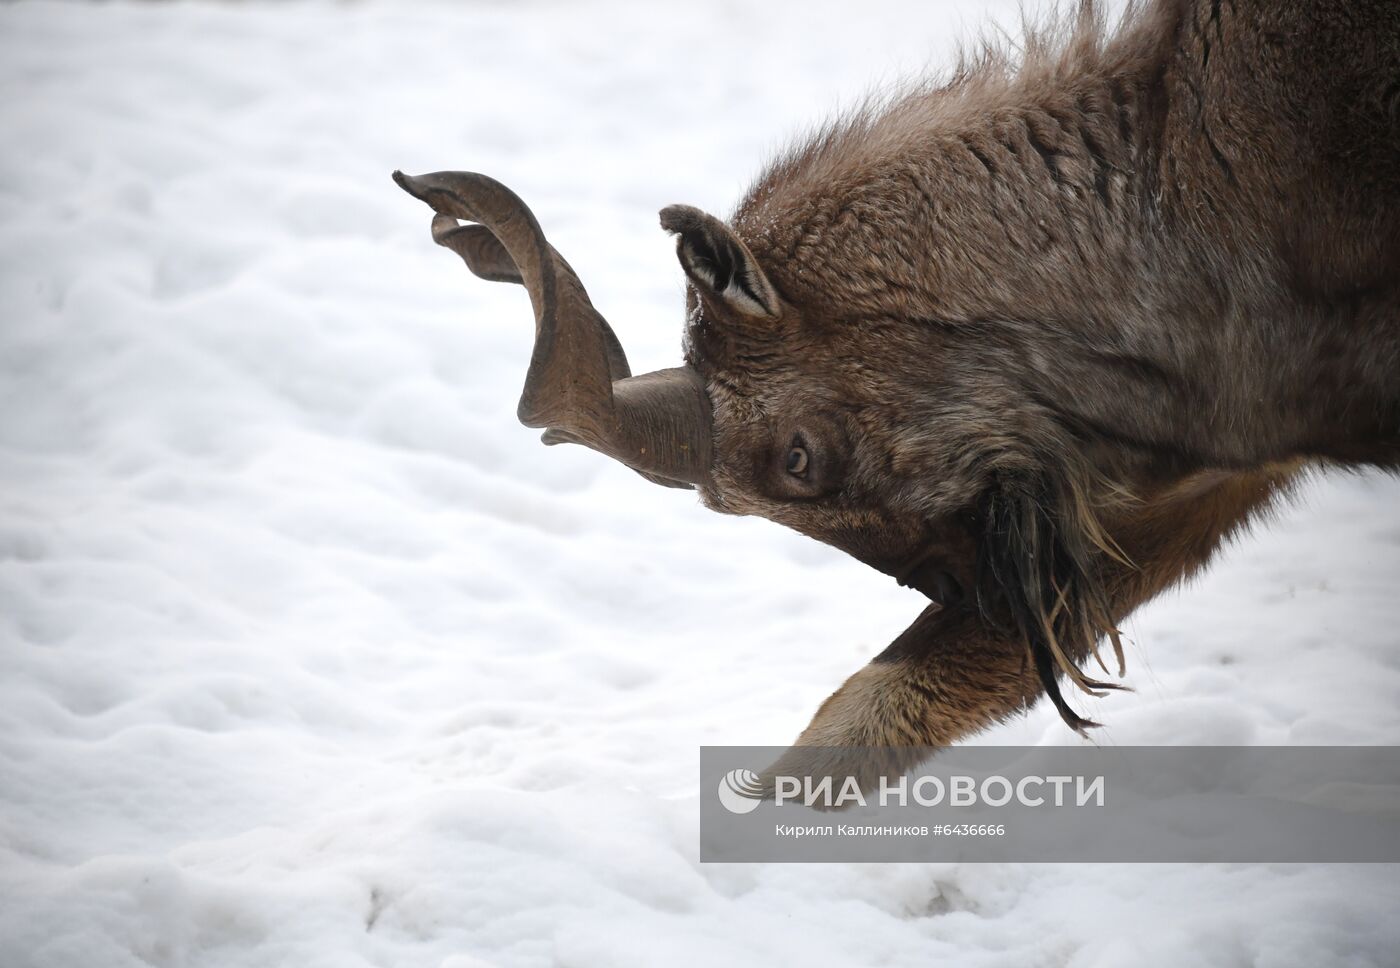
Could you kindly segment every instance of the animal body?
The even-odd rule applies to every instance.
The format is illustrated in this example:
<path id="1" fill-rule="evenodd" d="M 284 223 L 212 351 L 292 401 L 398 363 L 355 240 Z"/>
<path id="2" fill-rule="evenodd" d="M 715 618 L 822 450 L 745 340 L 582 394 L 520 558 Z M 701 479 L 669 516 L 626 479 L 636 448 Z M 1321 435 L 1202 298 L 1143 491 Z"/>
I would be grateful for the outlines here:
<path id="1" fill-rule="evenodd" d="M 552 442 L 580 442 L 626 463 L 657 483 L 693 487 L 710 509 L 766 517 L 831 545 L 925 593 L 931 602 L 909 629 L 822 705 L 797 747 L 896 748 L 947 745 L 1047 695 L 1070 726 L 1088 727 L 1062 692 L 1062 679 L 1091 692 L 1111 685 L 1080 667 L 1110 648 L 1123 672 L 1116 625 L 1137 606 L 1202 567 L 1224 540 L 1271 505 L 1308 464 L 1400 468 L 1400 5 L 1390 0 L 1164 0 L 1129 10 L 1112 30 L 1092 3 L 1028 40 L 1015 57 L 991 47 L 969 56 L 950 79 L 850 114 L 772 162 L 727 221 L 683 205 L 661 210 L 689 284 L 682 368 L 633 377 L 617 340 L 520 199 L 482 175 L 395 176 L 439 212 L 434 235 L 486 278 L 524 282 L 536 307 L 537 339 L 519 415 Z"/>

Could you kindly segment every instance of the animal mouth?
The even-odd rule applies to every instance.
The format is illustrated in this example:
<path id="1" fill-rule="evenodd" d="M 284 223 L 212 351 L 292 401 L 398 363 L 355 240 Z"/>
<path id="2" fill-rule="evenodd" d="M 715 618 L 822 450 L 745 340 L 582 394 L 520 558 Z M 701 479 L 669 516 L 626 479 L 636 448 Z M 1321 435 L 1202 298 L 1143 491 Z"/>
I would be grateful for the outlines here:
<path id="1" fill-rule="evenodd" d="M 964 596 L 963 586 L 947 569 L 946 563 L 927 550 L 904 566 L 895 576 L 900 585 L 916 589 L 932 602 L 945 609 L 954 607 L 962 603 Z"/>

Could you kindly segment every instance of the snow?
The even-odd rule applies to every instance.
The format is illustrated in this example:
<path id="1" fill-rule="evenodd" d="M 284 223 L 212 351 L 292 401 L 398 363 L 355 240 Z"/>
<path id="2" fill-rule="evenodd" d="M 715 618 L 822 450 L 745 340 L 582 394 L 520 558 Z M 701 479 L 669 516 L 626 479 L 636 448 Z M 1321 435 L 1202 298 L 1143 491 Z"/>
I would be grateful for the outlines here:
<path id="1" fill-rule="evenodd" d="M 472 168 L 498 176 L 526 197 L 619 331 L 637 370 L 675 364 L 682 318 L 681 277 L 655 211 L 675 201 L 725 212 L 771 150 L 863 91 L 941 61 L 988 16 L 1014 29 L 1015 5 L 868 0 L 858 8 L 822 3 L 102 4 L 21 3 L 0 7 L 0 475 L 0 962 L 8 968 L 163 966 L 624 966 L 736 964 L 1034 966 L 1365 966 L 1391 964 L 1400 945 L 1400 877 L 1388 866 L 699 865 L 696 746 L 787 742 L 830 690 L 902 630 L 921 608 L 916 593 L 764 521 L 725 518 L 579 448 L 544 448 L 512 417 L 532 339 L 524 293 L 478 281 L 428 239 L 428 210 L 393 187 L 388 172 Z M 1129 623 L 1131 693 L 1084 704 L 1106 743 L 1394 743 L 1399 741 L 1400 483 L 1377 476 L 1326 477 L 1193 585 L 1144 609 Z M 1051 710 L 1040 707 L 977 742 L 1071 742 Z"/>

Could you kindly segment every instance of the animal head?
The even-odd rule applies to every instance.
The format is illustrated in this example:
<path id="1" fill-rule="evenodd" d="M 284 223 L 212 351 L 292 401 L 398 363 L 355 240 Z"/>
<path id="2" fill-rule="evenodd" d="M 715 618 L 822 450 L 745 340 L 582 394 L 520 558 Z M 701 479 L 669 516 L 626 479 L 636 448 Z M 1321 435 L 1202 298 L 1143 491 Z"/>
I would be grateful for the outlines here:
<path id="1" fill-rule="evenodd" d="M 958 605 L 975 580 L 965 553 L 970 536 L 967 495 L 978 492 L 977 479 L 986 475 L 973 420 L 960 420 L 948 398 L 933 391 L 949 375 L 946 335 L 932 328 L 848 316 L 838 292 L 817 300 L 795 298 L 789 280 L 807 269 L 800 260 L 764 265 L 736 231 L 719 219 L 688 206 L 671 206 L 661 211 L 661 227 L 675 234 L 678 259 L 687 278 L 685 360 L 707 386 L 712 444 L 711 464 L 696 483 L 702 502 L 718 512 L 762 516 L 843 550 L 870 566 L 918 587 L 942 606 Z"/>
<path id="2" fill-rule="evenodd" d="M 1023 659 L 1075 728 L 1089 724 L 1065 704 L 1056 681 L 1061 672 L 1090 688 L 1101 684 L 1082 676 L 1076 665 L 1103 634 L 1116 635 L 1094 560 L 1111 546 L 1088 509 L 1083 476 L 1068 468 L 1072 449 L 1057 448 L 1056 432 L 1025 411 L 1012 379 L 965 328 L 923 324 L 865 311 L 840 298 L 841 279 L 823 285 L 798 281 L 823 260 L 765 258 L 730 224 L 690 206 L 670 206 L 661 211 L 661 226 L 674 234 L 687 291 L 682 367 L 633 376 L 619 342 L 566 261 L 550 246 L 529 208 L 504 186 L 480 174 L 448 173 L 411 177 L 396 173 L 398 184 L 435 208 L 434 239 L 458 253 L 479 277 L 525 285 L 536 313 L 536 342 L 518 411 L 523 424 L 544 428 L 545 443 L 580 443 L 626 464 L 657 484 L 695 489 L 706 506 L 719 512 L 765 517 L 837 548 L 925 594 L 936 611 L 962 611 L 1023 644 Z"/>

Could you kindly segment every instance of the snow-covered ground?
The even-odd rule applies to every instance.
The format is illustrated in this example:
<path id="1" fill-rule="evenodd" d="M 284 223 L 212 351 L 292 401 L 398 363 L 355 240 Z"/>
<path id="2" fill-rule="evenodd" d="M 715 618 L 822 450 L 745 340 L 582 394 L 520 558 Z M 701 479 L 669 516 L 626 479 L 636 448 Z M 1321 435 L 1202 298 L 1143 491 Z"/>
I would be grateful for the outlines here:
<path id="1" fill-rule="evenodd" d="M 921 602 L 886 578 L 763 521 L 721 518 L 582 449 L 546 449 L 512 417 L 532 339 L 525 294 L 476 280 L 427 238 L 428 211 L 393 187 L 388 172 L 470 168 L 498 175 L 527 199 L 618 329 L 638 370 L 678 359 L 682 279 L 654 212 L 672 201 L 727 211 L 767 153 L 834 107 L 947 55 L 989 15 L 1014 27 L 1014 4 L 730 3 L 10 4 L 0 9 L 0 966 L 18 968 L 158 966 L 813 965 L 1380 967 L 1400 952 L 1400 874 L 1386 866 L 701 866 L 697 860 L 697 745 L 787 742 L 826 694 L 909 623 Z M 1318 481 L 1274 526 L 1231 551 L 1205 580 L 1144 610 L 1129 624 L 1131 693 L 1085 704 L 1108 743 L 1400 743 L 1400 482 L 1354 476 Z M 1040 707 L 981 742 L 1069 742 L 1053 713 Z"/>

